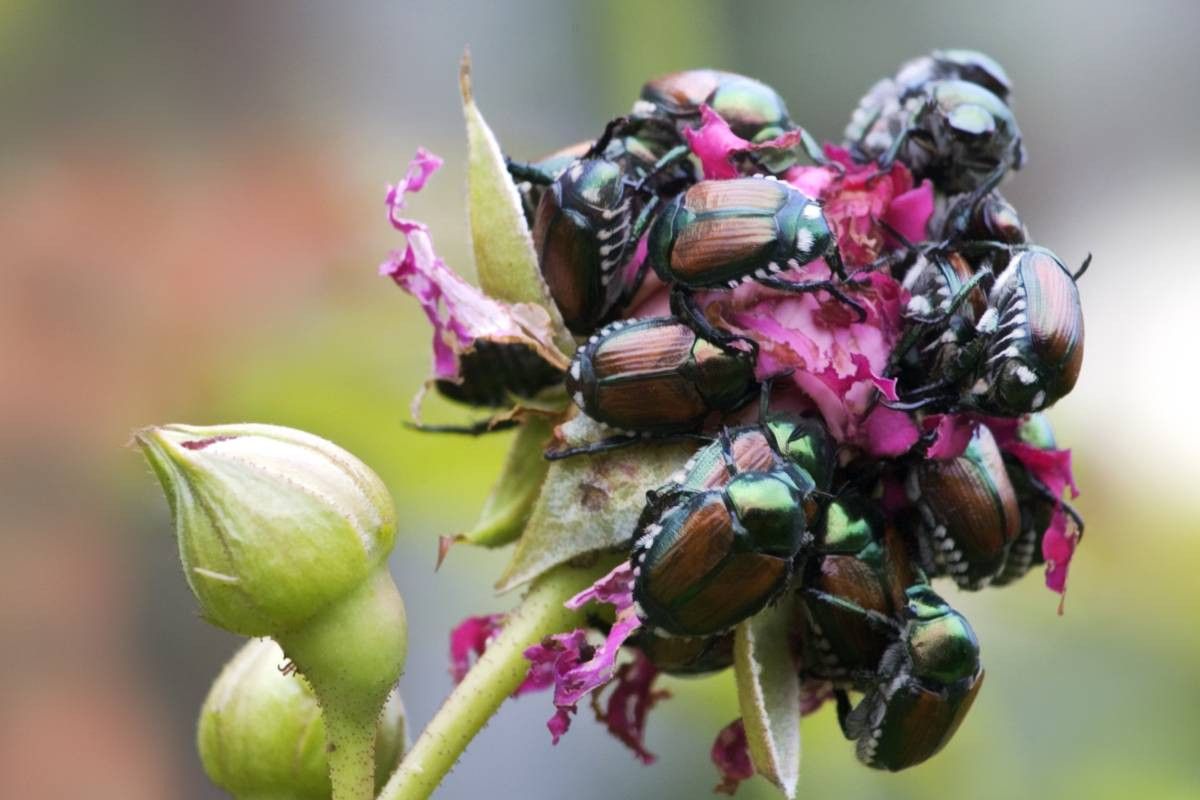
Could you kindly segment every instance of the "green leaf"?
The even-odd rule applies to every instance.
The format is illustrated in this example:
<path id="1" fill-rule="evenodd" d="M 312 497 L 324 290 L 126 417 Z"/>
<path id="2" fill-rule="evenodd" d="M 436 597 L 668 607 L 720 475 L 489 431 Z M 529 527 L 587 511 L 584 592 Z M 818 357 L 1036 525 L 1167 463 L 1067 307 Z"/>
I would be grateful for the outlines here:
<path id="1" fill-rule="evenodd" d="M 474 102 L 471 84 L 469 52 L 464 54 L 460 68 L 460 83 L 468 140 L 468 216 L 477 271 L 481 288 L 493 298 L 510 303 L 530 303 L 544 307 L 551 317 L 555 342 L 566 355 L 574 354 L 575 342 L 566 328 L 541 275 L 535 250 L 517 191 L 509 175 L 503 154 L 496 138 Z"/>
<path id="2" fill-rule="evenodd" d="M 801 748 L 800 731 L 800 683 L 789 640 L 789 630 L 793 613 L 793 601 L 790 592 L 777 604 L 767 608 L 738 627 L 735 640 L 735 671 L 738 694 L 752 760 L 758 772 L 780 788 L 788 799 L 795 798 L 798 784 Z"/>
<path id="3" fill-rule="evenodd" d="M 542 455 L 553 430 L 553 419 L 544 416 L 530 415 L 518 430 L 499 477 L 483 507 L 479 519 L 472 529 L 453 537 L 452 542 L 461 542 L 487 547 L 500 547 L 518 538 L 529 519 L 550 465 Z"/>
<path id="4" fill-rule="evenodd" d="M 661 485 L 682 466 L 696 449 L 696 443 L 661 443 L 645 442 L 603 454 L 585 455 L 552 462 L 529 521 L 506 570 L 496 585 L 500 591 L 506 591 L 528 582 L 551 568 L 584 554 L 611 548 L 626 543 L 645 504 L 646 492 Z M 581 414 L 560 428 L 572 442 L 601 439 L 612 433 Z"/>

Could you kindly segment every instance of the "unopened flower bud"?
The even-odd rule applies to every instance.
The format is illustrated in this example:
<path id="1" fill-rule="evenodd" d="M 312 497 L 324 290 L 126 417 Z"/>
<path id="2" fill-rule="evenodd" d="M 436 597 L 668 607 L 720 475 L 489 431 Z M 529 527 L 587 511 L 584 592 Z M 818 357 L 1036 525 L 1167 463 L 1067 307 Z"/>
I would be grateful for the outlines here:
<path id="1" fill-rule="evenodd" d="M 256 637 L 294 629 L 361 584 L 378 567 L 393 546 L 395 530 L 395 509 L 383 482 L 356 457 L 327 441 L 304 432 L 277 426 L 247 424 L 204 427 L 173 425 L 142 430 L 135 436 L 166 490 L 176 523 L 180 553 L 187 579 L 208 621 L 234 632 Z"/>
<path id="2" fill-rule="evenodd" d="M 241 800 L 288 797 L 294 800 L 328 800 L 332 793 L 327 753 L 325 724 L 315 694 L 303 677 L 294 671 L 278 644 L 268 638 L 250 640 L 231 659 L 213 685 L 201 711 L 197 739 L 200 757 L 209 779 Z M 375 782 L 378 789 L 399 761 L 407 744 L 404 708 L 397 693 L 391 693 L 378 721 L 375 760 Z"/>

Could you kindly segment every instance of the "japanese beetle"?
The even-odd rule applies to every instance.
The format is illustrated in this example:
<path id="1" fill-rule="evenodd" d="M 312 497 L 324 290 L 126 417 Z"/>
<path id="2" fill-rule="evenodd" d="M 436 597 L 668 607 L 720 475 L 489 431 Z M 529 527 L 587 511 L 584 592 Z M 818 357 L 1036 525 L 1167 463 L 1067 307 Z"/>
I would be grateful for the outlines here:
<path id="1" fill-rule="evenodd" d="M 1041 543 L 1057 509 L 1061 507 L 1069 526 L 1073 526 L 1075 535 L 1082 536 L 1083 521 L 1077 512 L 1037 479 L 1021 461 L 1006 454 L 1005 464 L 1016 493 L 1020 509 L 1020 534 L 1009 546 L 1001 571 L 992 579 L 992 585 L 999 586 L 1009 584 L 1022 577 L 1033 567 L 1045 563 Z M 1045 450 L 1055 449 L 1056 445 L 1053 432 L 1045 414 L 1031 414 L 1018 427 L 1018 436 L 1023 443 Z"/>
<path id="2" fill-rule="evenodd" d="M 906 103 L 907 112 L 904 127 L 878 159 L 880 169 L 887 169 L 898 156 L 918 178 L 929 177 L 940 190 L 950 193 L 970 191 L 988 180 L 994 170 L 1020 169 L 1025 159 L 1019 128 L 1011 111 L 1001 99 L 982 86 L 962 80 L 931 81 L 925 88 L 923 97 L 914 97 Z"/>
<path id="3" fill-rule="evenodd" d="M 673 73 L 650 80 L 643 87 L 633 111 L 635 116 L 671 121 L 677 128 L 692 127 L 700 120 L 700 105 L 707 105 L 727 122 L 733 132 L 742 138 L 755 142 L 767 141 L 795 128 L 783 99 L 773 88 L 757 80 L 737 74 L 708 69 L 697 69 Z"/>
<path id="4" fill-rule="evenodd" d="M 702 336 L 726 344 L 738 338 L 712 327 L 692 297 L 695 290 L 732 288 L 751 279 L 770 288 L 791 292 L 827 291 L 866 318 L 862 307 L 845 295 L 833 280 L 789 281 L 776 274 L 824 257 L 834 273 L 844 279 L 845 273 L 835 239 L 819 203 L 785 183 L 759 176 L 719 181 L 702 180 L 671 200 L 652 223 L 648 235 L 648 261 L 660 279 L 672 287 L 672 310 L 691 323 Z"/>
<path id="5" fill-rule="evenodd" d="M 648 149 L 631 136 L 619 136 L 632 124 L 624 117 L 610 122 L 601 137 L 579 158 L 564 165 L 553 161 L 549 167 L 508 162 L 509 173 L 520 183 L 540 187 L 540 199 L 533 216 L 532 238 L 542 274 L 569 330 L 580 335 L 588 334 L 613 315 L 632 295 L 637 286 L 628 284 L 625 268 L 659 200 L 655 190 L 662 181 L 663 191 L 676 191 L 691 180 L 690 166 L 682 176 L 671 171 L 686 161 L 686 146 L 664 154 Z"/>
<path id="6" fill-rule="evenodd" d="M 521 164 L 508 160 L 509 168 L 519 195 L 528 225 L 532 228 L 539 203 L 548 186 L 568 168 L 585 155 L 593 146 L 593 141 L 584 141 L 560 149 L 549 155 L 528 164 Z M 520 175 L 527 176 L 521 179 Z"/>
<path id="7" fill-rule="evenodd" d="M 733 665 L 734 658 L 734 636 L 732 632 L 706 637 L 664 636 L 642 629 L 635 634 L 630 643 L 642 652 L 659 670 L 673 675 L 693 676 L 719 672 Z"/>
<path id="8" fill-rule="evenodd" d="M 899 628 L 897 640 L 885 650 L 874 677 L 866 683 L 864 697 L 853 709 L 844 690 L 837 693 L 839 719 L 846 737 L 856 742 L 856 756 L 866 765 L 895 772 L 923 762 L 943 748 L 957 730 L 979 691 L 984 675 L 980 665 L 978 640 L 966 619 L 951 608 L 926 585 L 918 584 L 906 589 L 907 604 L 903 610 L 904 623 Z"/>
<path id="9" fill-rule="evenodd" d="M 834 446 L 824 423 L 817 419 L 789 414 L 764 415 L 759 423 L 726 430 L 718 440 L 700 449 L 672 479 L 674 485 L 686 490 L 704 490 L 722 487 L 738 472 L 768 470 L 792 464 L 804 469 L 813 479 L 817 489 L 827 490 L 831 484 L 834 465 Z"/>
<path id="10" fill-rule="evenodd" d="M 932 575 L 949 575 L 961 588 L 973 590 L 984 587 L 1003 565 L 1009 545 L 1018 535 L 1020 518 L 1016 495 L 1007 473 L 1001 453 L 989 429 L 980 424 L 962 455 L 950 460 L 924 460 L 910 470 L 906 484 L 908 498 L 915 506 L 914 532 L 923 567 Z"/>
<path id="11" fill-rule="evenodd" d="M 533 398 L 563 380 L 563 371 L 549 363 L 529 346 L 520 343 L 487 341 L 480 338 L 471 351 L 459 355 L 460 381 L 438 379 L 435 384 L 438 392 L 449 399 L 466 405 L 497 408 L 512 405 L 514 398 Z"/>
<path id="12" fill-rule="evenodd" d="M 987 347 L 965 403 L 989 413 L 1005 416 L 1015 416 L 1045 409 L 1071 391 L 1078 377 L 1083 356 L 1084 328 L 1081 305 L 1075 279 L 1087 267 L 1088 261 L 1074 277 L 1056 256 L 1045 248 L 1031 247 L 1016 252 L 1009 264 L 997 278 L 989 294 L 989 303 L 995 314 L 980 320 L 976 329 L 987 336 Z"/>
<path id="13" fill-rule="evenodd" d="M 690 327 L 670 317 L 616 321 L 594 335 L 577 350 L 566 376 L 566 389 L 571 398 L 588 416 L 617 430 L 618 434 L 668 435 L 697 430 L 711 414 L 733 411 L 752 399 L 759 389 L 754 377 L 754 361 L 745 353 L 718 345 L 697 335 Z M 573 455 L 580 451 L 569 451 L 558 455 Z"/>
<path id="14" fill-rule="evenodd" d="M 816 489 L 809 474 L 792 466 L 765 471 L 738 472 L 723 488 L 698 491 L 670 488 L 651 495 L 634 534 L 634 597 L 640 617 L 653 629 L 674 635 L 707 636 L 723 632 L 760 610 L 784 589 L 792 574 L 796 558 L 813 539 L 807 529 L 809 508 L 808 497 Z"/>
<path id="15" fill-rule="evenodd" d="M 853 493 L 830 502 L 818 530 L 815 548 L 824 554 L 806 565 L 797 606 L 802 631 L 804 675 L 843 683 L 863 674 L 874 672 L 885 649 L 895 640 L 895 621 L 905 603 L 904 589 L 919 580 L 906 548 L 894 529 L 884 527 L 883 516 L 877 504 Z"/>

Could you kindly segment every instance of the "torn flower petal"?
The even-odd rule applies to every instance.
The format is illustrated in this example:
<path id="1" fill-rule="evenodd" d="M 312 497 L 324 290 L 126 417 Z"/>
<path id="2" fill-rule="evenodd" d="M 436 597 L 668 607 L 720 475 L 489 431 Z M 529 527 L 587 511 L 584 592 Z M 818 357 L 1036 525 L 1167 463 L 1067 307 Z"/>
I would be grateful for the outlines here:
<path id="1" fill-rule="evenodd" d="M 713 744 L 710 754 L 721 775 L 721 781 L 713 790 L 718 793 L 733 795 L 741 782 L 750 779 L 754 774 L 754 768 L 750 757 L 747 737 L 742 718 L 738 718 L 721 730 Z"/>
<path id="2" fill-rule="evenodd" d="M 612 683 L 614 688 L 602 705 L 600 690 L 592 695 L 592 705 L 598 719 L 613 736 L 630 748 L 643 763 L 649 765 L 655 761 L 655 756 L 646 749 L 644 744 L 646 720 L 648 713 L 658 702 L 671 696 L 668 690 L 654 690 L 653 686 L 659 671 L 651 661 L 639 652 L 635 660 L 619 667 Z"/>
<path id="3" fill-rule="evenodd" d="M 1046 565 L 1045 581 L 1048 588 L 1060 594 L 1065 594 L 1069 567 L 1079 540 L 1079 531 L 1070 521 L 1069 517 L 1061 506 L 1054 510 L 1050 524 L 1043 537 L 1042 550 Z"/>
<path id="4" fill-rule="evenodd" d="M 504 618 L 504 614 L 492 614 L 487 615 L 468 617 L 451 631 L 450 640 L 451 674 L 456 684 L 462 681 L 470 668 L 472 654 L 477 658 L 482 655 L 492 638 L 500 631 Z"/>
<path id="5" fill-rule="evenodd" d="M 707 105 L 700 105 L 701 125 L 697 128 L 684 129 L 684 134 L 689 147 L 700 161 L 705 179 L 729 179 L 739 177 L 745 174 L 738 164 L 739 158 L 756 153 L 769 158 L 799 151 L 802 146 L 803 132 L 798 129 L 786 132 L 778 137 L 755 144 L 735 134 L 727 122 Z"/>
<path id="6" fill-rule="evenodd" d="M 540 307 L 526 304 L 505 304 L 490 298 L 451 269 L 435 252 L 428 227 L 421 222 L 400 217 L 397 212 L 405 207 L 405 193 L 419 191 L 442 161 L 435 156 L 419 149 L 405 177 L 388 191 L 389 221 L 407 238 L 404 251 L 393 251 L 380 268 L 380 274 L 388 276 L 419 302 L 433 328 L 434 379 L 462 384 L 464 372 L 463 360 L 472 357 L 479 345 L 515 345 L 529 349 L 535 360 L 546 362 L 542 371 L 558 372 L 565 368 L 565 359 L 554 345 L 552 323 L 547 312 Z"/>
<path id="7" fill-rule="evenodd" d="M 589 643 L 586 630 L 580 629 L 552 636 L 525 651 L 525 655 L 532 663 L 526 683 L 553 684 L 556 713 L 548 723 L 555 742 L 569 728 L 570 715 L 575 712 L 578 702 L 587 694 L 603 686 L 613 679 L 616 668 L 616 659 L 622 645 L 642 624 L 635 612 L 632 597 L 633 575 L 630 562 L 622 562 L 617 568 L 565 603 L 568 608 L 577 609 L 593 601 L 613 605 L 617 612 L 616 618 L 603 642 L 598 647 Z"/>

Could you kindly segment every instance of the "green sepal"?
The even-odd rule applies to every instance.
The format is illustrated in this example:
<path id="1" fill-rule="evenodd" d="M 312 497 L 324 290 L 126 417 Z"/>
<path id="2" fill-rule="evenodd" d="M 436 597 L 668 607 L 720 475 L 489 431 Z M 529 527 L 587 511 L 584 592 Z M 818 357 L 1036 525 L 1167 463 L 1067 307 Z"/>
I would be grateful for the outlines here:
<path id="1" fill-rule="evenodd" d="M 549 441 L 554 423 L 553 419 L 538 415 L 530 415 L 520 426 L 514 438 L 499 477 L 484 504 L 478 520 L 472 528 L 451 538 L 450 544 L 463 543 L 487 547 L 499 547 L 510 543 L 520 536 L 530 518 L 550 466 L 543 453 Z"/>
<path id="2" fill-rule="evenodd" d="M 550 314 L 555 343 L 568 356 L 574 353 L 575 341 L 567 330 L 542 277 L 531 235 L 516 188 L 509 175 L 505 159 L 495 136 L 475 104 L 472 92 L 469 52 L 464 54 L 460 67 L 460 84 L 468 141 L 468 218 L 479 283 L 484 292 L 493 298 L 509 303 L 529 303 L 541 306 Z"/>
<path id="3" fill-rule="evenodd" d="M 585 554 L 606 550 L 627 543 L 646 501 L 646 491 L 662 485 L 697 449 L 695 442 L 673 443 L 645 442 L 601 454 L 579 456 L 551 463 L 528 523 L 509 564 L 497 584 L 497 590 L 506 591 L 526 583 L 552 568 Z M 594 441 L 612 433 L 581 414 L 562 426 L 558 434 L 574 441 Z"/>
<path id="4" fill-rule="evenodd" d="M 801 750 L 800 729 L 800 682 L 789 640 L 789 628 L 793 613 L 792 593 L 786 593 L 778 604 L 769 607 L 740 625 L 736 630 L 734 667 L 739 700 L 751 758 L 757 771 L 781 789 L 787 798 L 795 798 L 798 786 Z"/>

